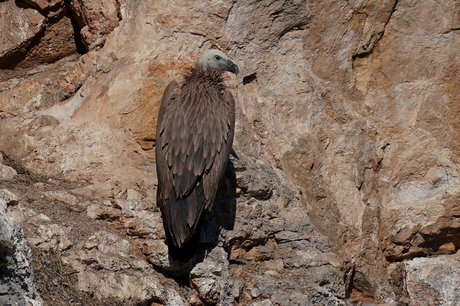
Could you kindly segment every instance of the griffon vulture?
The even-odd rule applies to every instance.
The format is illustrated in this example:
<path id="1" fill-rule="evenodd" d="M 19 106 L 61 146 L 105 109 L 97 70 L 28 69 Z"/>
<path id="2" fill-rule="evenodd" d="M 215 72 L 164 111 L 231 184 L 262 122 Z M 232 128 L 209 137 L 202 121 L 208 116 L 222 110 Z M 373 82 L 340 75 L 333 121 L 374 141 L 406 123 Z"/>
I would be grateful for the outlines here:
<path id="1" fill-rule="evenodd" d="M 158 180 L 157 203 L 161 210 L 167 240 L 171 253 L 171 248 L 179 250 L 184 247 L 194 234 L 203 212 L 211 210 L 218 186 L 219 180 L 224 173 L 233 142 L 235 119 L 235 105 L 233 97 L 227 89 L 223 79 L 223 72 L 227 71 L 237 74 L 240 69 L 222 52 L 214 48 L 203 53 L 198 62 L 184 78 L 184 83 L 180 86 L 174 80 L 168 85 L 163 95 L 157 122 L 156 149 L 156 161 Z"/>

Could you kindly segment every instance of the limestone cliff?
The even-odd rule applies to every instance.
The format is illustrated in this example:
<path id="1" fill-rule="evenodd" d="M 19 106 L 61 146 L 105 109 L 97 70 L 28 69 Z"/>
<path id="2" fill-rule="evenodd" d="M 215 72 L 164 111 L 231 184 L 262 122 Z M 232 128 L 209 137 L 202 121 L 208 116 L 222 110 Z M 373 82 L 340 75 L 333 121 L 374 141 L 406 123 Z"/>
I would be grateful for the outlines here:
<path id="1" fill-rule="evenodd" d="M 25 237 L 32 252 L 33 267 L 28 259 L 23 261 L 28 278 L 16 278 L 11 286 L 20 287 L 9 300 L 38 305 L 347 305 L 359 302 L 380 305 L 454 305 L 460 298 L 460 252 L 459 194 L 460 130 L 459 118 L 460 6 L 457 1 L 409 0 L 304 1 L 246 0 L 177 1 L 8 0 L 0 2 L 0 187 L 0 203 L 7 207 L 0 217 L 22 227 L 19 237 Z M 200 241 L 209 244 L 188 267 L 169 263 L 159 211 L 155 208 L 156 180 L 154 155 L 156 115 L 163 90 L 172 79 L 178 80 L 201 52 L 212 47 L 223 49 L 241 68 L 241 74 L 227 78 L 237 104 L 237 123 L 234 148 L 239 158 L 232 158 L 212 215 L 206 219 Z M 0 260 L 13 272 L 18 262 L 9 251 Z M 2 243 L 9 244 L 13 236 L 2 231 Z"/>

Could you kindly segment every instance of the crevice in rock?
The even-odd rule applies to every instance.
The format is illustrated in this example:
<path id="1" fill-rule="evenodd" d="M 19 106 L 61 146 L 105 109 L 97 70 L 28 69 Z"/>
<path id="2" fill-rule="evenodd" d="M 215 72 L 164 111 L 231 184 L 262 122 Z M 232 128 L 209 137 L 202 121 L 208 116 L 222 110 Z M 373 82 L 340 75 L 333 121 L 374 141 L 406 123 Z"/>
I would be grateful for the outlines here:
<path id="1" fill-rule="evenodd" d="M 393 270 L 389 274 L 389 278 L 388 280 L 392 288 L 398 302 L 398 305 L 406 306 L 410 304 L 407 302 L 409 294 L 408 295 L 406 281 L 407 277 L 404 264 L 402 263 L 396 263 Z"/>
<path id="2" fill-rule="evenodd" d="M 346 285 L 345 290 L 345 296 L 346 298 L 350 298 L 351 292 L 352 294 L 353 284 L 353 279 L 355 275 L 355 268 L 356 267 L 352 266 L 344 273 L 344 284 Z"/>
<path id="3" fill-rule="evenodd" d="M 459 218 L 452 215 L 448 217 L 442 217 L 436 222 L 427 227 L 423 228 L 416 232 L 411 234 L 410 237 L 403 239 L 400 241 L 393 241 L 392 247 L 387 249 L 389 253 L 385 255 L 387 262 L 399 262 L 405 260 L 409 260 L 418 257 L 424 257 L 444 255 L 454 254 L 460 249 L 460 228 L 458 225 L 458 220 Z"/>
<path id="4" fill-rule="evenodd" d="M 300 31 L 305 30 L 307 29 L 310 22 L 311 18 L 309 18 L 306 20 L 300 21 L 289 26 L 284 29 L 283 30 L 279 35 L 279 39 L 280 39 L 285 35 L 290 32 L 295 31 Z"/>
<path id="5" fill-rule="evenodd" d="M 387 20 L 385 23 L 385 25 L 384 29 L 386 29 L 386 27 L 394 13 L 396 12 L 398 3 L 399 3 L 399 0 L 395 0 L 394 4 Z"/>
<path id="6" fill-rule="evenodd" d="M 388 255 L 386 256 L 386 260 L 391 263 L 395 263 L 402 262 L 406 260 L 411 260 L 415 258 L 434 257 L 432 256 L 448 255 L 450 254 L 448 253 L 444 253 L 437 251 L 433 251 L 431 248 L 428 247 L 424 248 L 419 248 L 415 250 L 408 249 L 403 251 L 399 254 L 393 255 Z M 432 245 L 436 246 L 440 243 L 435 243 Z M 453 253 L 449 255 L 451 255 L 455 254 Z"/>
<path id="7" fill-rule="evenodd" d="M 16 7 L 17 6 L 21 8 L 31 8 L 35 9 L 35 7 L 34 7 L 28 3 L 26 2 L 28 1 L 19 0 L 15 0 Z"/>
<path id="8" fill-rule="evenodd" d="M 248 75 L 243 78 L 243 85 L 246 85 L 256 80 L 257 80 L 257 73 L 253 73 L 249 75 Z"/>
<path id="9" fill-rule="evenodd" d="M 460 31 L 460 27 L 456 28 L 452 28 L 444 32 L 441 33 L 443 34 L 448 34 L 456 31 Z"/>
<path id="10" fill-rule="evenodd" d="M 87 53 L 81 34 L 81 28 L 78 24 L 76 20 L 75 13 L 71 10 L 69 1 L 65 1 L 65 7 L 68 16 L 71 21 L 72 27 L 73 25 L 74 35 L 74 39 L 77 51 L 77 53 L 82 54 L 83 54 Z"/>
<path id="11" fill-rule="evenodd" d="M 14 252 L 13 247 L 8 241 L 0 240 L 0 278 L 9 274 L 8 266 L 10 262 L 10 258 L 13 254 Z"/>
<path id="12" fill-rule="evenodd" d="M 121 21 L 123 18 L 120 8 L 121 8 L 120 0 L 116 0 L 117 8 L 117 16 L 119 21 Z"/>
<path id="13" fill-rule="evenodd" d="M 351 273 L 348 285 L 346 289 L 346 297 L 349 298 L 352 303 L 375 303 L 375 295 L 373 287 L 362 273 L 358 271 L 353 267 Z"/>
<path id="14" fill-rule="evenodd" d="M 430 249 L 434 252 L 441 252 L 440 254 L 444 254 L 440 248 L 444 245 L 451 243 L 455 246 L 455 250 L 459 249 L 460 245 L 460 228 L 444 228 L 439 230 L 439 234 L 435 235 L 420 234 L 425 239 L 424 243 L 420 244 L 420 247 Z"/>
<path id="15" fill-rule="evenodd" d="M 353 64 L 356 59 L 362 59 L 367 58 L 371 55 L 374 50 L 375 47 L 374 47 L 368 51 L 362 52 L 355 54 L 352 55 L 352 58 Z M 354 68 L 354 65 L 353 66 Z"/>
<path id="16" fill-rule="evenodd" d="M 17 115 L 18 114 L 14 114 L 6 111 L 0 110 L 0 119 L 9 118 L 16 117 Z M 1 76 L 0 79 L 1 81 Z"/>
<path id="17" fill-rule="evenodd" d="M 236 2 L 237 1 L 232 1 L 231 7 L 229 9 L 225 18 L 224 23 L 226 24 L 228 21 L 228 19 L 233 9 Z"/>
<path id="18" fill-rule="evenodd" d="M 401 262 L 405 260 L 410 260 L 414 258 L 421 257 L 428 257 L 428 254 L 427 254 L 420 250 L 419 251 L 409 252 L 409 250 L 406 250 L 401 253 L 402 254 L 394 255 L 389 255 L 385 257 L 388 262 L 393 263 Z"/>

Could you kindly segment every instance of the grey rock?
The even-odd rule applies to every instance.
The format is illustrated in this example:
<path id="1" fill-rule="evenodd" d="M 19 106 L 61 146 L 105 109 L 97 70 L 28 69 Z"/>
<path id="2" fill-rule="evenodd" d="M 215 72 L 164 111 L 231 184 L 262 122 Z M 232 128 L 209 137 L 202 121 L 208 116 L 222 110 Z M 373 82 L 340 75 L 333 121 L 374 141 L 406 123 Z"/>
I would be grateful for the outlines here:
<path id="1" fill-rule="evenodd" d="M 401 288 L 407 291 L 408 297 L 410 301 L 418 300 L 418 305 L 424 306 L 433 305 L 442 305 L 451 306 L 458 305 L 460 293 L 460 280 L 458 276 L 460 272 L 459 254 L 449 256 L 444 255 L 433 258 L 415 258 L 404 263 L 407 278 L 405 288 Z"/>
<path id="2" fill-rule="evenodd" d="M 256 301 L 254 302 L 249 305 L 250 306 L 271 306 L 274 304 L 268 299 L 262 299 L 264 300 Z"/>
<path id="3" fill-rule="evenodd" d="M 6 214 L 6 209 L 8 205 L 16 204 L 18 199 L 16 195 L 5 189 L 1 189 L 0 192 L 0 279 L 0 305 L 11 306 L 15 305 L 28 306 L 42 306 L 41 299 L 38 294 L 35 287 L 32 263 L 32 253 L 26 241 L 24 233 L 18 222 Z"/>
<path id="4" fill-rule="evenodd" d="M 14 179 L 17 175 L 17 171 L 9 166 L 3 165 L 0 162 L 0 180 L 10 180 Z"/>
<path id="5" fill-rule="evenodd" d="M 190 281 L 191 285 L 197 292 L 201 300 L 207 303 L 221 305 L 231 305 L 235 302 L 234 283 L 229 274 L 227 254 L 222 247 L 216 247 L 211 249 L 203 261 L 195 266 L 190 273 Z"/>

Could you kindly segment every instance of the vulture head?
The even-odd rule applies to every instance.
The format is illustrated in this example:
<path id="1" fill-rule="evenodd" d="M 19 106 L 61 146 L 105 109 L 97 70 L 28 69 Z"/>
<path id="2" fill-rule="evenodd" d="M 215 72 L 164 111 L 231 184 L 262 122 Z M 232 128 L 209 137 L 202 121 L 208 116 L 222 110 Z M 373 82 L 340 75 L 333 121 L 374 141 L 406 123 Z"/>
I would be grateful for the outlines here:
<path id="1" fill-rule="evenodd" d="M 202 55 L 199 60 L 199 64 L 203 67 L 207 68 L 223 70 L 231 72 L 235 74 L 239 74 L 239 70 L 238 66 L 231 61 L 226 54 L 219 50 L 215 49 L 206 50 Z"/>

